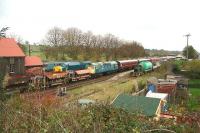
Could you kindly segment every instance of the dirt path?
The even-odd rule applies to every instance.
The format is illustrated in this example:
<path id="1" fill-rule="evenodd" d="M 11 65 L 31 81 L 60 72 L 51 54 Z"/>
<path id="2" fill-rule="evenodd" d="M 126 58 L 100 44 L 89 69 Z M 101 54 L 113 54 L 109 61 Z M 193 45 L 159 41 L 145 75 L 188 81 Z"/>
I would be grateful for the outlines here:
<path id="1" fill-rule="evenodd" d="M 167 74 L 175 74 L 173 72 L 173 68 L 171 63 L 168 63 L 167 66 Z"/>
<path id="2" fill-rule="evenodd" d="M 132 70 L 131 70 L 129 71 L 128 71 L 120 73 L 113 77 L 107 80 L 108 81 L 114 81 L 118 80 L 123 77 L 128 76 Z"/>

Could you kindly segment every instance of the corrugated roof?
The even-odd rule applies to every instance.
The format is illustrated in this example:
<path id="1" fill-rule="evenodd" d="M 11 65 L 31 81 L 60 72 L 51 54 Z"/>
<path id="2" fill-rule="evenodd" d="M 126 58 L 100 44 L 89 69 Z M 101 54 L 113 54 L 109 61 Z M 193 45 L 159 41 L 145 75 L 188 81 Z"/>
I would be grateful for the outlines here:
<path id="1" fill-rule="evenodd" d="M 146 97 L 157 98 L 161 99 L 162 100 L 166 100 L 168 96 L 168 94 L 166 93 L 156 93 L 149 91 L 146 95 Z"/>
<path id="2" fill-rule="evenodd" d="M 95 103 L 95 101 L 94 100 L 86 99 L 79 99 L 78 102 L 79 104 L 84 105 Z"/>
<path id="3" fill-rule="evenodd" d="M 155 98 L 151 98 L 142 96 L 135 96 L 124 94 L 120 94 L 114 101 L 112 104 L 113 106 L 118 108 L 122 108 L 132 113 L 140 112 L 141 113 L 148 116 L 153 116 L 155 115 L 157 110 L 160 103 L 160 99 Z"/>
<path id="4" fill-rule="evenodd" d="M 40 58 L 41 57 L 35 56 L 26 56 L 25 59 L 25 66 L 42 66 L 43 64 L 43 63 Z"/>
<path id="5" fill-rule="evenodd" d="M 172 94 L 172 91 L 173 93 L 176 88 L 176 85 L 170 84 L 160 84 L 162 85 L 158 84 L 157 87 L 157 92 L 161 93 L 165 93 Z"/>
<path id="6" fill-rule="evenodd" d="M 0 41 L 0 57 L 24 57 L 25 55 L 15 40 L 11 38 L 1 38 Z"/>

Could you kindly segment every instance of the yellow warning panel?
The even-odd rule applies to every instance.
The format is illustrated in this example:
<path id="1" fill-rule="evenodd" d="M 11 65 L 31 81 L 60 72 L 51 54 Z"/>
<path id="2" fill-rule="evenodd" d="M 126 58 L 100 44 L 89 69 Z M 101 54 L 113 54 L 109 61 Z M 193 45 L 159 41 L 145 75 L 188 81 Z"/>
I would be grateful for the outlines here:
<path id="1" fill-rule="evenodd" d="M 54 68 L 54 72 L 62 72 L 63 71 L 61 66 L 55 66 Z"/>

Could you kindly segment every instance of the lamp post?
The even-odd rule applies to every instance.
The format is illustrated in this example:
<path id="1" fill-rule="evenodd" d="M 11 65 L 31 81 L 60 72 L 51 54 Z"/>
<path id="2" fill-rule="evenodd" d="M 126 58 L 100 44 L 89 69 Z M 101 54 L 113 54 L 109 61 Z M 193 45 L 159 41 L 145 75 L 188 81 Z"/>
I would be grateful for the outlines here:
<path id="1" fill-rule="evenodd" d="M 189 33 L 184 36 L 187 38 L 187 59 L 189 59 L 188 54 L 189 50 L 188 52 L 188 47 L 189 37 L 192 35 Z"/>

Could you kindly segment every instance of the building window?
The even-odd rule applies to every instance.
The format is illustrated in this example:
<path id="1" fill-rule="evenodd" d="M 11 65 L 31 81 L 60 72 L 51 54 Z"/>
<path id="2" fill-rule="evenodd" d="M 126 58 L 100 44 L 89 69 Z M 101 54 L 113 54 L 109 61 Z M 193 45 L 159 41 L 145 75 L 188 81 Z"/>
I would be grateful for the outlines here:
<path id="1" fill-rule="evenodd" d="M 14 64 L 10 64 L 10 73 L 14 73 L 14 68 L 15 70 Z"/>
<path id="2" fill-rule="evenodd" d="M 10 64 L 14 64 L 15 60 L 14 58 L 10 58 Z"/>

